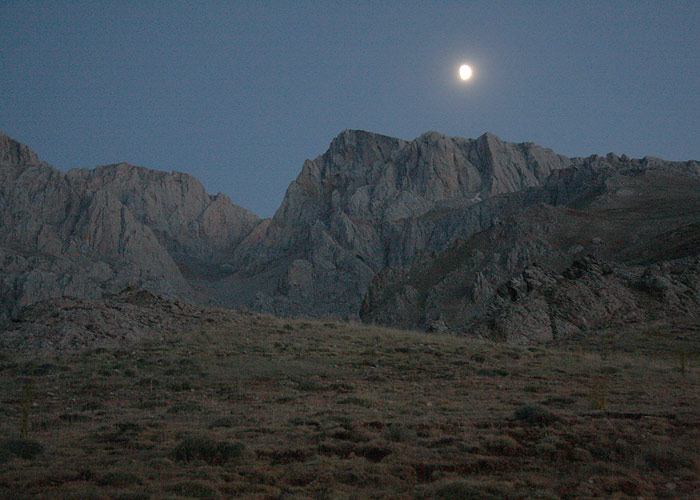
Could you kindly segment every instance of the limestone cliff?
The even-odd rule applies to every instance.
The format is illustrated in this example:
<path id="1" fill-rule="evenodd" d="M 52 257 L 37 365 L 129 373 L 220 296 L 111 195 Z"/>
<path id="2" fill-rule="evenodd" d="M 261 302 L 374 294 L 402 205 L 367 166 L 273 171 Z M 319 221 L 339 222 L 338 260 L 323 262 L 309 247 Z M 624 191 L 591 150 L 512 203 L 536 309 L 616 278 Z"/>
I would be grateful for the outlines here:
<path id="1" fill-rule="evenodd" d="M 114 293 L 129 285 L 149 289 L 168 297 L 193 298 L 194 291 L 181 273 L 182 261 L 190 255 L 190 260 L 214 262 L 231 253 L 236 244 L 259 222 L 256 216 L 235 206 L 224 195 L 208 196 L 198 181 L 183 174 L 168 174 L 123 164 L 99 168 L 93 171 L 78 170 L 62 173 L 41 160 L 27 147 L 0 133 L 0 229 L 4 237 L 0 244 L 0 319 L 35 301 L 65 295 L 80 297 L 98 297 L 105 293 Z"/>
<path id="2" fill-rule="evenodd" d="M 700 285 L 697 262 L 700 255 L 700 200 L 700 171 L 698 162 L 672 163 L 653 159 L 633 160 L 621 159 L 611 155 L 596 167 L 599 180 L 583 182 L 581 194 L 560 205 L 544 204 L 529 207 L 512 214 L 486 230 L 454 243 L 440 252 L 422 252 L 410 265 L 385 268 L 374 280 L 364 301 L 361 316 L 366 321 L 420 328 L 475 334 L 523 342 L 563 339 L 622 322 L 643 323 L 662 318 L 700 321 Z"/>
<path id="3" fill-rule="evenodd" d="M 21 307 L 60 295 L 92 299 L 134 285 L 170 298 L 215 302 L 279 314 L 346 317 L 419 328 L 483 333 L 483 324 L 512 338 L 508 325 L 531 323 L 538 339 L 554 335 L 545 323 L 564 314 L 545 299 L 560 293 L 550 287 L 514 305 L 503 291 L 533 269 L 540 269 L 551 287 L 563 287 L 564 270 L 589 254 L 624 274 L 644 273 L 649 266 L 696 257 L 700 251 L 694 228 L 700 227 L 700 165 L 696 162 L 675 163 L 652 158 L 636 160 L 615 155 L 568 158 L 531 143 L 509 144 L 488 133 L 476 139 L 455 138 L 431 131 L 411 141 L 348 129 L 336 137 L 325 154 L 305 162 L 273 218 L 262 221 L 221 194 L 208 195 L 199 181 L 187 174 L 160 172 L 123 163 L 62 173 L 42 161 L 28 148 L 0 134 L 0 228 L 5 236 L 0 244 L 0 318 L 16 315 Z M 521 307 L 524 315 L 516 321 L 503 312 Z M 555 309 L 547 316 L 533 305 L 546 303 Z M 618 279 L 615 286 L 638 282 Z M 635 302 L 642 296 L 630 291 Z"/>

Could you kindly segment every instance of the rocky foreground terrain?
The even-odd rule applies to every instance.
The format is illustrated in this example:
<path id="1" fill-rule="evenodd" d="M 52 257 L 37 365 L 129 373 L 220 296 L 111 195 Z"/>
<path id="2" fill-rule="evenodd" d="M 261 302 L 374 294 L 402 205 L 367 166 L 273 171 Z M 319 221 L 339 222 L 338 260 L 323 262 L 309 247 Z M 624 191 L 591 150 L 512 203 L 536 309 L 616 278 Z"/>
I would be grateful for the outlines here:
<path id="1" fill-rule="evenodd" d="M 22 309 L 46 299 L 78 300 L 111 297 L 130 286 L 170 299 L 247 309 L 280 315 L 347 318 L 414 328 L 465 333 L 523 343 L 565 339 L 615 324 L 644 324 L 657 318 L 697 321 L 700 301 L 698 259 L 700 252 L 700 164 L 614 155 L 568 158 L 531 143 L 511 144 L 488 133 L 476 139 L 452 138 L 430 131 L 411 142 L 362 131 L 346 130 L 334 139 L 326 153 L 305 164 L 272 219 L 261 220 L 223 195 L 207 195 L 199 181 L 185 174 L 159 172 L 122 163 L 85 170 L 58 171 L 38 158 L 28 147 L 0 134 L 0 271 L 0 328 L 13 329 L 12 321 L 35 313 Z"/>
<path id="2" fill-rule="evenodd" d="M 145 341 L 162 341 L 166 335 L 190 330 L 197 326 L 218 321 L 227 316 L 224 311 L 190 304 L 179 301 L 168 301 L 147 291 L 128 288 L 118 294 L 105 296 L 99 299 L 82 299 L 63 297 L 41 301 L 24 308 L 8 323 L 0 338 L 0 349 L 29 353 L 37 355 L 63 351 L 81 351 L 102 348 L 122 348 Z"/>

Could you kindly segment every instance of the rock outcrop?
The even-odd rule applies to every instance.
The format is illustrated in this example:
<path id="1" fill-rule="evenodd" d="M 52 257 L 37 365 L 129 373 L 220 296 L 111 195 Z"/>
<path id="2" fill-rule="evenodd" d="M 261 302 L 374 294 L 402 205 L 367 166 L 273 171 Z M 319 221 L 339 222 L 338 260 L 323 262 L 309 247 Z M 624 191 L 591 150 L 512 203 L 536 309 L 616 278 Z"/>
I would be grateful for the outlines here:
<path id="1" fill-rule="evenodd" d="M 251 213 L 235 206 L 223 195 L 208 196 L 198 181 L 184 174 L 168 174 L 122 164 L 99 168 L 93 171 L 75 170 L 64 174 L 43 162 L 28 148 L 0 133 L 0 229 L 4 237 L 0 245 L 0 319 L 7 317 L 22 307 L 44 299 L 66 295 L 85 298 L 99 297 L 106 293 L 114 293 L 130 285 L 154 291 L 167 297 L 195 298 L 196 293 L 182 274 L 196 274 L 202 263 L 217 266 L 260 221 Z"/>
<path id="2" fill-rule="evenodd" d="M 152 293 L 134 288 L 128 288 L 117 294 L 107 295 L 100 299 L 81 299 L 70 297 L 63 297 L 44 300 L 21 309 L 13 320 L 7 324 L 5 330 L 0 337 L 0 350 L 13 350 L 23 352 L 48 354 L 57 351 L 79 351 L 87 349 L 125 347 L 133 343 L 144 341 L 161 341 L 169 334 L 176 333 L 180 335 L 185 331 L 227 321 L 231 317 L 221 310 L 197 306 L 177 301 L 169 301 Z"/>
<path id="3" fill-rule="evenodd" d="M 619 263 L 608 263 L 588 256 L 575 262 L 560 274 L 548 272 L 536 265 L 528 266 L 520 276 L 510 279 L 497 290 L 489 311 L 471 326 L 470 332 L 515 343 L 529 344 L 533 342 L 571 340 L 603 329 L 627 325 L 644 325 L 661 320 L 671 323 L 680 319 L 700 324 L 700 257 L 668 261 L 648 266 L 629 266 Z"/>
<path id="4" fill-rule="evenodd" d="M 629 322 L 649 318 L 643 307 L 692 312 L 694 284 L 680 292 L 678 276 L 663 274 L 656 281 L 666 283 L 681 303 L 680 309 L 670 309 L 673 294 L 651 303 L 638 283 L 657 266 L 679 266 L 700 254 L 700 163 L 668 162 L 654 158 L 634 159 L 614 155 L 568 158 L 531 143 L 511 144 L 488 133 L 476 139 L 453 138 L 431 131 L 410 142 L 364 131 L 346 130 L 333 140 L 326 154 L 306 162 L 272 219 L 260 220 L 222 195 L 210 196 L 199 182 L 187 174 L 158 172 L 124 163 L 63 173 L 42 162 L 30 149 L 0 134 L 0 265 L 0 321 L 18 317 L 22 308 L 43 300 L 66 296 L 93 300 L 132 285 L 172 299 L 204 301 L 286 315 L 333 316 L 439 331 L 500 335 L 516 342 L 576 335 L 604 321 L 604 310 Z M 566 276 L 588 254 L 595 260 L 574 287 Z M 592 314 L 577 322 L 571 315 L 583 303 Z M 515 325 L 530 325 L 518 334 Z M 613 273 L 596 272 L 601 265 Z"/>
<path id="5" fill-rule="evenodd" d="M 454 333 L 474 333 L 516 342 L 548 341 L 567 338 L 617 323 L 644 323 L 656 318 L 684 318 L 700 322 L 697 263 L 700 253 L 700 200 L 700 178 L 697 162 L 673 163 L 647 159 L 622 161 L 611 156 L 612 168 L 598 168 L 598 181 L 585 183 L 582 192 L 563 205 L 533 205 L 499 221 L 490 228 L 437 252 L 423 252 L 409 265 L 386 268 L 374 279 L 362 307 L 361 316 L 366 321 L 428 329 L 437 324 Z M 651 274 L 672 293 L 660 294 L 645 284 Z"/>

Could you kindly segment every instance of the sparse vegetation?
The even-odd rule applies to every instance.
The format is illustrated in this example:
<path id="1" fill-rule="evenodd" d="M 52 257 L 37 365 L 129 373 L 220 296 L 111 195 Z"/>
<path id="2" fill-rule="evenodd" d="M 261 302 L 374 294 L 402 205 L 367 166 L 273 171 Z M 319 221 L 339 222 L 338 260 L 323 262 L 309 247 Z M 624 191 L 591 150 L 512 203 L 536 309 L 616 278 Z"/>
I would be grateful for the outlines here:
<path id="1" fill-rule="evenodd" d="M 645 464 L 652 468 L 667 472 L 682 468 L 691 469 L 696 468 L 698 464 L 698 457 L 684 451 L 677 445 L 673 445 L 669 442 L 665 443 L 656 443 L 646 447 L 643 451 L 643 457 Z"/>
<path id="2" fill-rule="evenodd" d="M 606 376 L 596 376 L 594 379 L 590 395 L 590 403 L 595 410 L 605 410 L 607 409 L 609 378 Z"/>
<path id="3" fill-rule="evenodd" d="M 686 350 L 678 350 L 676 358 L 679 371 L 684 378 L 686 377 L 688 368 L 688 364 L 690 357 L 690 353 Z"/>
<path id="4" fill-rule="evenodd" d="M 515 419 L 529 424 L 538 425 L 547 425 L 556 421 L 556 416 L 546 409 L 538 405 L 526 405 L 515 410 L 514 417 Z"/>
<path id="5" fill-rule="evenodd" d="M 692 353 L 698 336 L 684 332 L 655 336 L 658 329 L 626 336 L 600 334 L 563 349 L 546 346 L 522 348 L 462 338 L 378 328 L 365 325 L 276 319 L 263 316 L 239 316 L 224 324 L 209 325 L 206 331 L 185 332 L 123 351 L 106 349 L 29 361 L 16 354 L 3 354 L 0 375 L 0 498 L 31 500 L 38 498 L 98 500 L 273 499 L 496 499 L 666 498 L 695 500 L 700 484 L 700 374 L 690 365 L 681 381 L 676 353 L 682 348 Z M 596 377 L 610 377 L 605 410 L 591 411 L 591 381 Z M 29 378 L 35 382 L 28 419 L 31 439 L 18 439 Z"/>
<path id="6" fill-rule="evenodd" d="M 6 457 L 16 457 L 29 460 L 34 458 L 44 451 L 44 446 L 40 443 L 36 441 L 28 439 L 8 439 L 0 443 L 0 451 L 4 453 Z"/>
<path id="7" fill-rule="evenodd" d="M 233 443 L 220 441 L 216 441 L 208 437 L 196 436 L 186 438 L 180 442 L 174 450 L 173 455 L 176 460 L 188 462 L 199 460 L 211 465 L 221 465 L 237 459 L 243 454 L 244 446 L 242 443 Z"/>

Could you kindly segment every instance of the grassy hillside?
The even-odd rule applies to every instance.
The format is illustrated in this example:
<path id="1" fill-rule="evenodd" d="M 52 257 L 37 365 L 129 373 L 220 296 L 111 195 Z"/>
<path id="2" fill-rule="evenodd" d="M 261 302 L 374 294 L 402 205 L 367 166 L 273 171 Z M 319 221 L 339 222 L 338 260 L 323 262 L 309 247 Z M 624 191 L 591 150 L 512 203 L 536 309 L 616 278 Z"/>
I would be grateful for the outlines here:
<path id="1" fill-rule="evenodd" d="M 34 359 L 7 352 L 0 355 L 0 497 L 11 499 L 129 500 L 168 499 L 504 499 L 653 498 L 696 499 L 700 489 L 700 360 L 700 334 L 690 326 L 656 325 L 645 331 L 603 332 L 587 345 L 521 348 L 449 336 L 430 335 L 352 324 L 327 323 L 245 315 L 220 318 L 192 331 L 168 334 L 163 341 Z"/>

